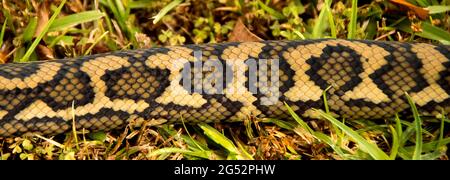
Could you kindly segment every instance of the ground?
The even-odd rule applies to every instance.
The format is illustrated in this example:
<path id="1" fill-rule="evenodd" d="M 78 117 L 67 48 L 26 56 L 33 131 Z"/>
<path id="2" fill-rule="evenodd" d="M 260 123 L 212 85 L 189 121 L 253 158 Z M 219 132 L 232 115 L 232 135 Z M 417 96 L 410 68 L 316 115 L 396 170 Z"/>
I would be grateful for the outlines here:
<path id="1" fill-rule="evenodd" d="M 438 44 L 450 44 L 450 0 L 384 0 L 368 1 L 346 0 L 342 1 L 320 0 L 309 1 L 297 0 L 217 0 L 164 0 L 160 1 L 144 0 L 100 0 L 96 1 L 76 0 L 58 0 L 54 1 L 40 0 L 5 0 L 0 3 L 1 8 L 0 17 L 0 63 L 56 59 L 128 49 L 134 49 L 170 45 L 212 43 L 231 41 L 253 41 L 257 40 L 333 38 L 352 39 L 364 39 L 409 42 L 422 42 Z M 450 141 L 447 118 L 428 118 L 417 116 L 403 119 L 395 118 L 375 121 L 335 119 L 324 112 L 322 120 L 302 119 L 292 113 L 294 120 L 262 119 L 249 119 L 239 123 L 160 125 L 150 125 L 137 127 L 131 122 L 126 128 L 109 132 L 87 133 L 80 129 L 62 135 L 46 137 L 39 136 L 8 138 L 0 138 L 0 159 L 275 159 L 447 159 L 447 145 Z"/>

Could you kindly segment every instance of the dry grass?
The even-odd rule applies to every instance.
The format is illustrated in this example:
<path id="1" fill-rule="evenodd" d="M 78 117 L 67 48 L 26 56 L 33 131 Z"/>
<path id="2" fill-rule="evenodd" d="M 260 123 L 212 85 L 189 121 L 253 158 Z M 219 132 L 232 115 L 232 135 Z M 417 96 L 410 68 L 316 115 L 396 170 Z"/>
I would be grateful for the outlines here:
<path id="1" fill-rule="evenodd" d="M 356 1 L 324 1 L 276 0 L 270 1 L 226 0 L 212 1 L 188 0 L 138 1 L 125 0 L 121 1 L 101 0 L 92 1 L 82 0 L 60 1 L 38 1 L 6 0 L 1 2 L 0 23 L 5 27 L 0 35 L 0 62 L 13 62 L 63 58 L 127 49 L 146 48 L 154 46 L 224 42 L 229 40 L 282 39 L 304 39 L 329 37 L 436 43 L 450 43 L 450 19 L 447 11 L 438 12 L 450 4 L 449 0 L 437 1 L 413 1 L 417 6 L 405 5 L 404 1 L 375 1 L 367 3 L 360 2 L 352 10 L 352 4 Z M 447 145 L 450 141 L 448 132 L 443 130 L 448 123 L 449 119 L 423 118 L 423 132 L 411 122 L 419 122 L 412 117 L 401 120 L 396 118 L 376 121 L 360 120 L 345 121 L 345 126 L 354 130 L 353 132 L 337 127 L 333 120 L 300 120 L 292 121 L 251 119 L 238 123 L 221 123 L 210 126 L 205 124 L 169 125 L 147 125 L 137 128 L 132 121 L 123 129 L 107 132 L 88 133 L 82 130 L 52 137 L 30 137 L 0 138 L 0 159 L 268 159 L 378 159 L 385 156 L 373 156 L 369 150 L 362 148 L 365 142 L 371 144 L 393 159 L 447 159 Z M 434 5 L 426 15 L 421 7 Z M 423 138 L 421 142 L 416 142 L 417 134 Z M 420 153 L 416 149 L 418 144 L 422 147 Z M 362 140 L 355 139 L 355 134 L 361 136 Z M 56 9 L 64 2 L 59 13 Z M 239 33 L 232 32 L 240 27 Z"/>

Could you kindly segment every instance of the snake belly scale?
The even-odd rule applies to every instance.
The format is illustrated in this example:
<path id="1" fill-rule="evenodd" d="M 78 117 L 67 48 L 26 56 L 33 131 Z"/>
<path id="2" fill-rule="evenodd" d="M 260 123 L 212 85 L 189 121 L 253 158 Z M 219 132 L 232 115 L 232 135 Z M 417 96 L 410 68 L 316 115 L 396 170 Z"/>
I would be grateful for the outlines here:
<path id="1" fill-rule="evenodd" d="M 250 117 L 267 117 L 290 118 L 284 103 L 286 103 L 298 114 L 305 117 L 317 117 L 312 108 L 323 108 L 322 94 L 326 89 L 328 104 L 333 115 L 350 119 L 375 119 L 392 117 L 397 113 L 406 114 L 410 111 L 405 92 L 410 95 L 423 115 L 437 115 L 450 112 L 450 46 L 412 43 L 354 40 L 321 39 L 298 41 L 274 41 L 175 46 L 125 51 L 81 57 L 76 59 L 70 59 L 21 63 L 11 63 L 0 65 L 0 136 L 16 136 L 34 133 L 49 135 L 67 132 L 71 126 L 74 113 L 76 128 L 85 128 L 92 131 L 113 129 L 121 127 L 131 120 L 160 120 L 169 123 L 181 122 L 181 118 L 188 122 L 209 122 L 238 121 Z M 277 80 L 279 95 L 270 105 L 262 101 L 269 95 L 260 90 L 266 88 L 263 83 L 249 83 L 250 76 L 254 75 L 259 81 L 268 81 L 262 74 L 249 67 L 239 71 L 233 71 L 221 84 L 225 90 L 220 94 L 210 86 L 202 86 L 204 92 L 210 90 L 214 93 L 202 93 L 182 86 L 181 74 L 185 66 L 173 65 L 176 59 L 185 59 L 195 73 L 194 63 L 214 60 L 221 63 L 223 67 L 231 65 L 242 66 L 251 59 L 279 60 Z M 227 91 L 232 87 L 241 87 L 242 91 Z M 195 51 L 201 51 L 201 58 L 195 58 Z M 196 70 L 207 76 L 211 71 Z M 260 89 L 255 92 L 250 92 L 250 86 Z M 192 77 L 193 84 L 201 82 Z M 239 73 L 244 78 L 236 78 Z M 265 76 L 272 76 L 269 72 Z"/>

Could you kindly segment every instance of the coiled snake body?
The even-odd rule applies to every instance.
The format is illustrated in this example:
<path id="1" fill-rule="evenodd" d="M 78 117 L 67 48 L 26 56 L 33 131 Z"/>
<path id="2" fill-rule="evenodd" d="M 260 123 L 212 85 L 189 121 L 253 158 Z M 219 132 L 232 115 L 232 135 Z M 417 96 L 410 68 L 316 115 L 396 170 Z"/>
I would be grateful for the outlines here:
<path id="1" fill-rule="evenodd" d="M 417 105 L 423 115 L 437 115 L 450 112 L 450 46 L 438 46 L 427 44 L 353 40 L 322 39 L 301 41 L 275 41 L 176 46 L 127 51 L 81 57 L 77 59 L 58 60 L 18 64 L 14 63 L 0 65 L 0 136 L 15 136 L 32 133 L 47 134 L 57 134 L 70 130 L 74 114 L 76 128 L 85 128 L 93 131 L 114 129 L 123 125 L 132 120 L 158 120 L 170 122 L 181 122 L 182 117 L 186 122 L 203 122 L 236 121 L 251 117 L 267 117 L 286 118 L 290 117 L 284 104 L 288 104 L 297 114 L 307 117 L 317 116 L 311 108 L 323 108 L 322 93 L 326 90 L 328 103 L 331 112 L 337 116 L 353 119 L 372 119 L 392 117 L 397 113 L 405 113 L 409 111 L 409 105 L 404 95 L 406 91 Z M 194 66 L 198 62 L 216 62 L 220 65 L 208 68 Z M 205 84 L 202 78 L 214 77 L 223 80 Z M 277 64 L 277 68 L 258 64 L 263 61 L 270 65 Z M 191 82 L 192 86 L 186 87 L 183 82 Z M 200 72 L 200 79 L 191 72 Z M 216 89 L 214 85 L 221 85 L 222 90 Z"/>

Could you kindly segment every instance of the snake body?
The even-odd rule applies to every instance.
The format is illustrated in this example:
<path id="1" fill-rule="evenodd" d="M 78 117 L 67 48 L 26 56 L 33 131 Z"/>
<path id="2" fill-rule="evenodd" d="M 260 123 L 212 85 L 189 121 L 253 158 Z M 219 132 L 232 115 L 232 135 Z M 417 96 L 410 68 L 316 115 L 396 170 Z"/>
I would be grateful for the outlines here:
<path id="1" fill-rule="evenodd" d="M 318 40 L 290 41 L 236 42 L 213 44 L 176 46 L 124 51 L 80 57 L 81 58 L 23 63 L 11 63 L 0 65 L 0 136 L 16 136 L 33 133 L 48 135 L 62 133 L 70 129 L 73 122 L 78 129 L 84 128 L 93 131 L 114 129 L 122 126 L 132 120 L 156 120 L 169 123 L 182 122 L 207 122 L 238 121 L 251 117 L 266 118 L 264 117 L 287 118 L 291 117 L 285 103 L 298 114 L 305 117 L 318 117 L 313 108 L 320 109 L 324 107 L 323 93 L 325 91 L 330 112 L 335 116 L 350 119 L 375 119 L 393 117 L 396 113 L 404 114 L 410 111 L 405 92 L 412 98 L 423 115 L 446 115 L 450 110 L 450 46 L 412 43 L 355 40 L 322 39 Z M 194 65 L 198 63 L 216 62 L 220 65 L 213 68 L 199 68 Z M 203 84 L 202 78 L 214 77 L 224 80 Z M 188 68 L 203 75 L 199 78 L 192 73 L 182 74 Z M 270 65 L 277 63 L 277 68 L 259 65 L 263 61 Z M 222 69 L 231 69 L 230 73 L 215 73 Z M 183 86 L 184 79 L 191 83 L 190 87 Z M 276 87 L 276 97 L 273 92 L 270 87 Z M 217 89 L 214 85 L 221 85 L 223 90 Z M 271 77 L 277 77 L 273 82 Z"/>

